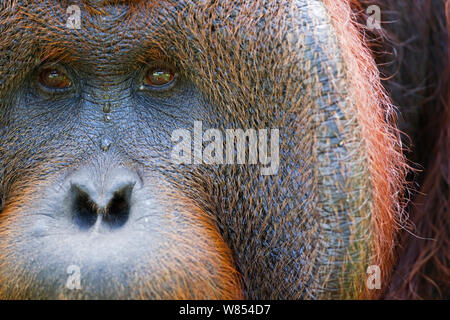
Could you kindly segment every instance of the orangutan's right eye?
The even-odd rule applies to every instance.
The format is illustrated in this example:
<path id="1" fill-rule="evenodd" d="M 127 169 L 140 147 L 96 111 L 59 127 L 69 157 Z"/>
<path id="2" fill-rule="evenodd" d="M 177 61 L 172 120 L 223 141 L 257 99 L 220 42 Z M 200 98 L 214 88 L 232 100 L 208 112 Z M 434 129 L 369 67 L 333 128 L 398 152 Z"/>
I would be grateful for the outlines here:
<path id="1" fill-rule="evenodd" d="M 48 67 L 50 68 L 45 68 L 40 71 L 38 80 L 41 86 L 48 90 L 59 91 L 64 91 L 72 87 L 72 82 L 65 72 L 57 68 L 53 67 Z"/>

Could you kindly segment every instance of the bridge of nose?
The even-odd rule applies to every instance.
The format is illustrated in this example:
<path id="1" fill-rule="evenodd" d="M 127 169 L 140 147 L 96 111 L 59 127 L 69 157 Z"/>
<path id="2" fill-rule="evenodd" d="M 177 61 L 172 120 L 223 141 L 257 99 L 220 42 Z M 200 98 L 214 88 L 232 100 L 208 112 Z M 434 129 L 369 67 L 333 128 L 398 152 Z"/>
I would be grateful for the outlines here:
<path id="1" fill-rule="evenodd" d="M 91 199 L 94 202 L 100 207 L 106 207 L 109 202 L 117 192 L 131 192 L 132 190 L 139 181 L 138 175 L 134 172 L 128 169 L 122 168 L 115 168 L 100 174 L 96 174 L 90 170 L 82 170 L 72 175 L 70 179 L 70 184 L 72 189 L 78 189 L 78 191 L 86 193 Z"/>

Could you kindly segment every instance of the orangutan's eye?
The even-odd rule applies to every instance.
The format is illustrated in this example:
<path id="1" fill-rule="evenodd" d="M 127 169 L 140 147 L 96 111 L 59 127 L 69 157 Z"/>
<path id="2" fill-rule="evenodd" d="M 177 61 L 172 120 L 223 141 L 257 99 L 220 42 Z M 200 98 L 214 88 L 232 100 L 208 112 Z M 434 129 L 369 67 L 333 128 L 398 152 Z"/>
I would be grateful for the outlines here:
<path id="1" fill-rule="evenodd" d="M 144 82 L 147 87 L 151 89 L 159 90 L 163 90 L 171 88 L 176 81 L 177 75 L 174 71 L 169 68 L 165 67 L 151 67 L 147 72 L 145 76 Z"/>
<path id="2" fill-rule="evenodd" d="M 70 89 L 72 86 L 72 82 L 66 73 L 57 68 L 52 67 L 42 69 L 39 73 L 39 83 L 47 89 L 52 90 L 58 91 Z"/>

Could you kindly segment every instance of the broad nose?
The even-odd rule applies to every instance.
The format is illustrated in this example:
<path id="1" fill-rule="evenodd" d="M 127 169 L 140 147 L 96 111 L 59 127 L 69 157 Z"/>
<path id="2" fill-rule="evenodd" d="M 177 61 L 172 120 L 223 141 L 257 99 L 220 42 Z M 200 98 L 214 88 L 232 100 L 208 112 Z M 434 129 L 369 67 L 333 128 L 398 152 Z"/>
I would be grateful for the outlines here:
<path id="1" fill-rule="evenodd" d="M 71 181 L 69 193 L 70 193 L 70 212 L 72 220 L 81 230 L 95 230 L 104 229 L 113 230 L 123 227 L 127 222 L 129 218 L 132 205 L 133 193 L 138 182 L 138 175 L 131 171 L 126 169 L 117 169 L 109 172 L 101 177 L 96 177 L 86 172 L 81 172 L 75 175 Z"/>

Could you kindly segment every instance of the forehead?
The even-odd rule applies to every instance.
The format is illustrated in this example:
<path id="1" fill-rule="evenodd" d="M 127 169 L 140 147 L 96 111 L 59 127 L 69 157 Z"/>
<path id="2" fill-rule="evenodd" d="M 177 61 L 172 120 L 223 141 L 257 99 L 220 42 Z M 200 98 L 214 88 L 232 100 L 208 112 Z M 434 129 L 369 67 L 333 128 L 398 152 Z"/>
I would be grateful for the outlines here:
<path id="1" fill-rule="evenodd" d="M 184 7 L 181 1 L 174 2 L 170 1 L 117 1 L 105 4 L 105 1 L 65 1 L 42 1 L 30 1 L 12 8 L 17 11 L 15 19 L 22 25 L 22 30 L 30 30 L 33 34 L 32 44 L 38 48 L 45 48 L 49 55 L 69 55 L 73 58 L 84 59 L 95 53 L 95 57 L 100 59 L 105 58 L 112 59 L 141 50 L 158 47 L 162 45 L 161 41 L 174 29 L 177 19 Z"/>
<path id="2" fill-rule="evenodd" d="M 13 85 L 14 81 L 19 82 L 27 73 L 47 60 L 77 63 L 77 71 L 81 67 L 90 72 L 109 70 L 112 63 L 115 67 L 114 72 L 124 72 L 139 62 L 166 60 L 187 73 L 196 74 L 198 70 L 208 70 L 209 75 L 225 75 L 231 70 L 241 70 L 241 75 L 265 71 L 255 68 L 259 65 L 268 65 L 273 62 L 273 57 L 282 55 L 287 51 L 297 50 L 297 46 L 286 46 L 286 39 L 297 39 L 286 34 L 293 31 L 297 34 L 303 32 L 288 26 L 293 23 L 289 13 L 293 3 L 298 3 L 299 11 L 304 11 L 305 2 L 320 3 L 321 0 L 257 0 L 253 1 L 241 0 L 227 2 L 211 0 L 173 0 L 113 1 L 106 3 L 101 1 L 71 0 L 60 1 L 40 0 L 18 0 L 3 2 L 0 12 L 0 93 Z M 80 28 L 70 28 L 66 25 L 71 18 L 80 20 Z M 311 29 L 306 22 L 298 28 Z M 281 64 L 288 59 L 276 59 Z M 251 70 L 242 71 L 247 64 Z M 72 6 L 76 6 L 76 10 L 67 10 Z M 296 59 L 303 55 L 295 53 Z M 214 60 L 215 64 L 207 63 Z"/>

